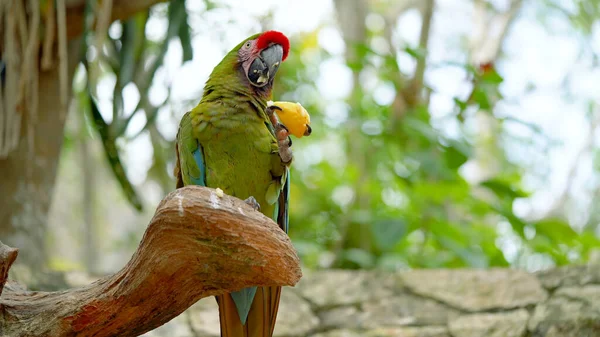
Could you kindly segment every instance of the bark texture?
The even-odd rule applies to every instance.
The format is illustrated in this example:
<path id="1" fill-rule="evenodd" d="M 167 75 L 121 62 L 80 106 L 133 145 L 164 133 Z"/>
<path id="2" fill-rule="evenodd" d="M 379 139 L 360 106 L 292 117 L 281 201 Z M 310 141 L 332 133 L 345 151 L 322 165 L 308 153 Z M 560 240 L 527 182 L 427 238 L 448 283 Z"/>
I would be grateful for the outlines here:
<path id="1" fill-rule="evenodd" d="M 39 74 L 39 109 L 36 121 L 29 121 L 27 114 L 23 118 L 18 146 L 5 158 L 0 160 L 0 214 L 0 239 L 6 244 L 23 249 L 18 263 L 26 265 L 34 270 L 40 270 L 45 264 L 45 245 L 47 214 L 50 207 L 63 138 L 63 132 L 67 111 L 61 106 L 58 82 L 59 70 L 57 68 Z M 79 55 L 81 40 L 73 40 L 68 45 L 69 69 L 69 79 L 72 78 Z M 31 128 L 34 132 L 27 132 L 27 128 Z"/>
<path id="2" fill-rule="evenodd" d="M 219 197 L 213 189 L 192 186 L 173 191 L 161 202 L 134 255 L 121 271 L 83 287 L 57 292 L 28 292 L 10 283 L 6 284 L 0 299 L 0 336 L 136 336 L 162 325 L 178 315 L 201 298 L 252 286 L 295 285 L 301 277 L 299 260 L 288 237 L 272 220 L 253 210 L 241 200 L 227 196 Z M 0 284 L 16 255 L 15 250 L 2 245 L 0 249 Z"/>

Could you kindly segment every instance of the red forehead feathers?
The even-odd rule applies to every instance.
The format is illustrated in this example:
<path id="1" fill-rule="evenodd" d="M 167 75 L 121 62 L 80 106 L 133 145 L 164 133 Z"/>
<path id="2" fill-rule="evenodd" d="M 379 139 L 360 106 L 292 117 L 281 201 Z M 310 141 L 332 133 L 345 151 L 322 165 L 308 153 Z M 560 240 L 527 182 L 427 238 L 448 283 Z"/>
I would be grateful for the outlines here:
<path id="1" fill-rule="evenodd" d="M 257 41 L 256 46 L 259 50 L 266 48 L 272 43 L 278 44 L 282 46 L 283 50 L 283 54 L 282 61 L 284 61 L 287 57 L 289 52 L 289 48 L 290 44 L 288 39 L 283 33 L 276 31 L 268 31 L 260 35 Z"/>

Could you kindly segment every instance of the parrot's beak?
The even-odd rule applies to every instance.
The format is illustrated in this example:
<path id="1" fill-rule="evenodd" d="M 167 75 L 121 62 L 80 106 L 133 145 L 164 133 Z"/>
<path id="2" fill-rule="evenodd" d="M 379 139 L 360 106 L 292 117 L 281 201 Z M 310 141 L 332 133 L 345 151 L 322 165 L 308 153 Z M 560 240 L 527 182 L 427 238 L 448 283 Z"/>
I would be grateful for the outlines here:
<path id="1" fill-rule="evenodd" d="M 252 85 L 259 87 L 266 85 L 275 75 L 282 61 L 283 55 L 283 49 L 281 45 L 277 44 L 274 44 L 261 51 L 259 56 L 252 62 L 247 75 Z"/>

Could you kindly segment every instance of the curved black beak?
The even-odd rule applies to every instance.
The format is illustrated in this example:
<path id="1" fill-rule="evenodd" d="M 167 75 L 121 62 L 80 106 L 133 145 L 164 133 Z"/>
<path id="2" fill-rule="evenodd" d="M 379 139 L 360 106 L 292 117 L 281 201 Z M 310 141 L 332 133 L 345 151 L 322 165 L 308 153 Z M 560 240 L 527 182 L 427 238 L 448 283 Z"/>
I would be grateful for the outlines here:
<path id="1" fill-rule="evenodd" d="M 283 55 L 283 47 L 277 44 L 274 44 L 263 50 L 257 58 L 253 62 L 249 68 L 247 76 L 250 81 L 254 86 L 261 87 L 267 84 L 275 75 L 282 61 Z"/>
<path id="2" fill-rule="evenodd" d="M 307 127 L 304 133 L 304 136 L 310 136 L 312 132 L 312 127 L 311 129 L 310 125 L 307 125 Z"/>

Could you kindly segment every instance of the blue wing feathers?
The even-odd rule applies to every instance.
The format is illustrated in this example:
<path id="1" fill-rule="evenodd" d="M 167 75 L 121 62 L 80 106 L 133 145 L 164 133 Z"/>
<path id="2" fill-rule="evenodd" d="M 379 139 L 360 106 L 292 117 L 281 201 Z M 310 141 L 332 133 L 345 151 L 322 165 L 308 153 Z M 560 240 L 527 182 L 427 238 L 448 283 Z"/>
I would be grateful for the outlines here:
<path id="1" fill-rule="evenodd" d="M 290 185 L 290 176 L 289 169 L 287 169 L 285 177 L 284 185 L 281 191 L 275 206 L 272 219 L 277 222 L 281 229 L 287 233 L 289 228 L 289 207 Z"/>
<path id="2" fill-rule="evenodd" d="M 201 186 L 206 186 L 206 167 L 204 161 L 204 156 L 202 147 L 199 143 L 198 146 L 193 152 L 193 156 L 197 166 L 199 168 L 200 172 L 200 177 L 196 178 L 195 177 L 191 177 L 193 184 Z"/>
<path id="3" fill-rule="evenodd" d="M 285 232 L 288 233 L 289 227 L 289 210 L 290 188 L 290 172 L 288 168 L 287 172 L 287 176 L 285 184 L 283 189 L 281 193 L 282 195 L 280 198 L 284 204 L 283 207 L 284 208 L 282 214 L 281 219 L 278 219 L 280 225 Z"/>

